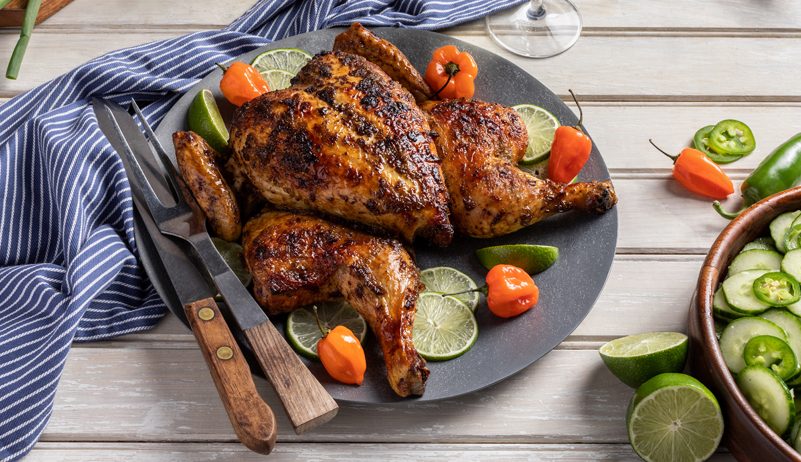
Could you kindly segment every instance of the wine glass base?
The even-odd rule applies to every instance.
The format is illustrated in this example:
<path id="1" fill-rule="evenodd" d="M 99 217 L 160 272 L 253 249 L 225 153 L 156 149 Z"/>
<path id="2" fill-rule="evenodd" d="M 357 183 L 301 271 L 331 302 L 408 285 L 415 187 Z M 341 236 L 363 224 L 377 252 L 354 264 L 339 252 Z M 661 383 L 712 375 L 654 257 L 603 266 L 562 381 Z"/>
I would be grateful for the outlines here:
<path id="1" fill-rule="evenodd" d="M 568 0 L 543 0 L 542 6 L 535 11 L 528 3 L 516 8 L 508 9 L 486 17 L 486 21 L 488 32 L 492 39 L 502 47 L 510 52 L 523 56 L 535 58 L 544 58 L 554 56 L 564 52 L 576 43 L 580 35 L 582 27 L 582 18 L 575 6 Z"/>

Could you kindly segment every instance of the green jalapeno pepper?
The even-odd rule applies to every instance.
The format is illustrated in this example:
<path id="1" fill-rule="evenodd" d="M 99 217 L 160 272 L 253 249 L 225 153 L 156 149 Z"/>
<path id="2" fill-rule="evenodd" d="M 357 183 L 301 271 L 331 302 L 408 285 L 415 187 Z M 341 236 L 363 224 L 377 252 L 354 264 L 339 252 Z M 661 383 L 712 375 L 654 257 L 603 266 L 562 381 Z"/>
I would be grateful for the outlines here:
<path id="1" fill-rule="evenodd" d="M 744 205 L 740 211 L 733 213 L 727 212 L 722 209 L 720 202 L 716 201 L 712 205 L 718 213 L 725 218 L 732 219 L 754 203 L 779 192 L 801 185 L 801 132 L 791 138 L 771 152 L 746 179 L 740 187 L 744 198 Z"/>
<path id="2" fill-rule="evenodd" d="M 708 141 L 712 150 L 721 154 L 747 154 L 751 152 L 755 149 L 755 140 L 752 131 L 745 123 L 732 119 L 722 121 L 715 125 L 709 134 Z"/>
<path id="3" fill-rule="evenodd" d="M 763 275 L 756 279 L 753 284 L 753 291 L 755 296 L 763 302 L 772 306 L 785 306 L 793 304 L 801 300 L 801 288 L 798 281 L 793 277 L 788 274 L 780 272 L 771 272 Z"/>
<path id="4" fill-rule="evenodd" d="M 693 144 L 696 149 L 704 153 L 712 161 L 719 164 L 733 162 L 743 157 L 743 154 L 720 154 L 712 150 L 709 145 L 709 135 L 716 126 L 710 125 L 698 130 L 694 136 Z"/>
<path id="5" fill-rule="evenodd" d="M 746 343 L 743 354 L 745 363 L 750 366 L 756 365 L 768 368 L 778 375 L 780 379 L 785 380 L 793 376 L 798 366 L 798 362 L 792 349 L 786 342 L 779 338 L 767 335 L 761 335 L 752 338 Z"/>

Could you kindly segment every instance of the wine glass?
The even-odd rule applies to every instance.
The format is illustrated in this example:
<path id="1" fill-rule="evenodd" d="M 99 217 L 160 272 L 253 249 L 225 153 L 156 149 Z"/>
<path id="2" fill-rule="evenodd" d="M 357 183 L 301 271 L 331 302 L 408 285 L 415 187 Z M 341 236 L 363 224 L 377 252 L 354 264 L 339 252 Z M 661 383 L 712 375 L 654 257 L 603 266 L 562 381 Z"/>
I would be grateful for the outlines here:
<path id="1" fill-rule="evenodd" d="M 575 6 L 568 0 L 532 0 L 527 4 L 505 10 L 489 16 L 486 19 L 489 34 L 495 42 L 504 48 L 512 52 L 523 56 L 537 58 L 544 58 L 558 55 L 573 46 L 579 38 L 582 27 L 582 18 Z"/>

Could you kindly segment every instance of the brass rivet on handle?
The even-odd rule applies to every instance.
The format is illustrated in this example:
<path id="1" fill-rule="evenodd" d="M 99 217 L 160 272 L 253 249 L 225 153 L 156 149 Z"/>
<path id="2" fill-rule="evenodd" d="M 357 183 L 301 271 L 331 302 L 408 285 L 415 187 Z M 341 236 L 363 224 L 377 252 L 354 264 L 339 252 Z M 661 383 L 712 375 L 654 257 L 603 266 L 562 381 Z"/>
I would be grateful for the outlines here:
<path id="1" fill-rule="evenodd" d="M 201 320 L 208 321 L 214 318 L 214 312 L 211 308 L 205 307 L 201 309 L 200 309 L 198 313 L 198 316 Z"/>
<path id="2" fill-rule="evenodd" d="M 225 346 L 218 348 L 216 352 L 217 357 L 222 360 L 227 360 L 232 358 L 233 356 L 233 351 L 230 347 L 226 346 Z"/>

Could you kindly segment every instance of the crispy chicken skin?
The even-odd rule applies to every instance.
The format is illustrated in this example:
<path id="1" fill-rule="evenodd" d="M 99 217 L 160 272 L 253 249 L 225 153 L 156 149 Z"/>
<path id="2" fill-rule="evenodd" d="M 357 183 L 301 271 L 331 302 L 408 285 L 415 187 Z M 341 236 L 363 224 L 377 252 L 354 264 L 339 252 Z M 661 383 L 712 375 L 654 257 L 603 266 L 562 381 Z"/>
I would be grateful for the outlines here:
<path id="1" fill-rule="evenodd" d="M 174 132 L 173 139 L 178 166 L 185 181 L 208 220 L 209 226 L 216 235 L 227 241 L 234 241 L 240 237 L 242 225 L 239 207 L 233 191 L 229 186 L 218 165 L 223 161 L 223 157 L 208 145 L 206 141 L 194 132 Z"/>
<path id="2" fill-rule="evenodd" d="M 423 104 L 421 109 L 428 114 L 430 125 L 438 134 L 436 142 L 450 196 L 451 221 L 457 230 L 469 236 L 485 238 L 507 234 L 532 224 L 554 214 L 574 210 L 603 214 L 618 202 L 611 181 L 568 184 L 539 179 L 519 169 L 516 165 L 525 153 L 528 140 L 525 126 L 519 115 L 511 108 L 498 104 L 462 99 L 438 102 L 430 101 Z"/>
<path id="3" fill-rule="evenodd" d="M 267 93 L 247 103 L 236 111 L 232 122 L 230 143 L 236 158 L 256 188 L 270 202 L 282 208 L 317 211 L 386 230 L 409 242 L 419 236 L 444 247 L 451 241 L 453 230 L 448 219 L 447 194 L 434 144 L 426 118 L 408 94 L 379 68 L 362 57 L 340 52 L 325 52 L 317 55 L 294 77 L 290 88 Z"/>
<path id="4" fill-rule="evenodd" d="M 412 330 L 418 293 L 421 288 L 420 273 L 411 257 L 397 240 L 379 238 L 309 215 L 286 212 L 268 211 L 254 217 L 245 226 L 242 240 L 247 267 L 253 277 L 255 298 L 269 315 L 281 314 L 311 303 L 345 299 L 364 317 L 376 336 L 384 355 L 389 383 L 399 396 L 423 395 L 429 371 L 412 343 Z"/>
<path id="5" fill-rule="evenodd" d="M 359 55 L 365 57 L 371 62 L 377 65 L 393 79 L 398 82 L 411 93 L 417 103 L 420 104 L 432 97 L 434 92 L 425 80 L 410 63 L 406 57 L 397 47 L 385 40 L 378 37 L 359 23 L 353 23 L 349 29 L 338 35 L 335 39 L 333 50 Z"/>

